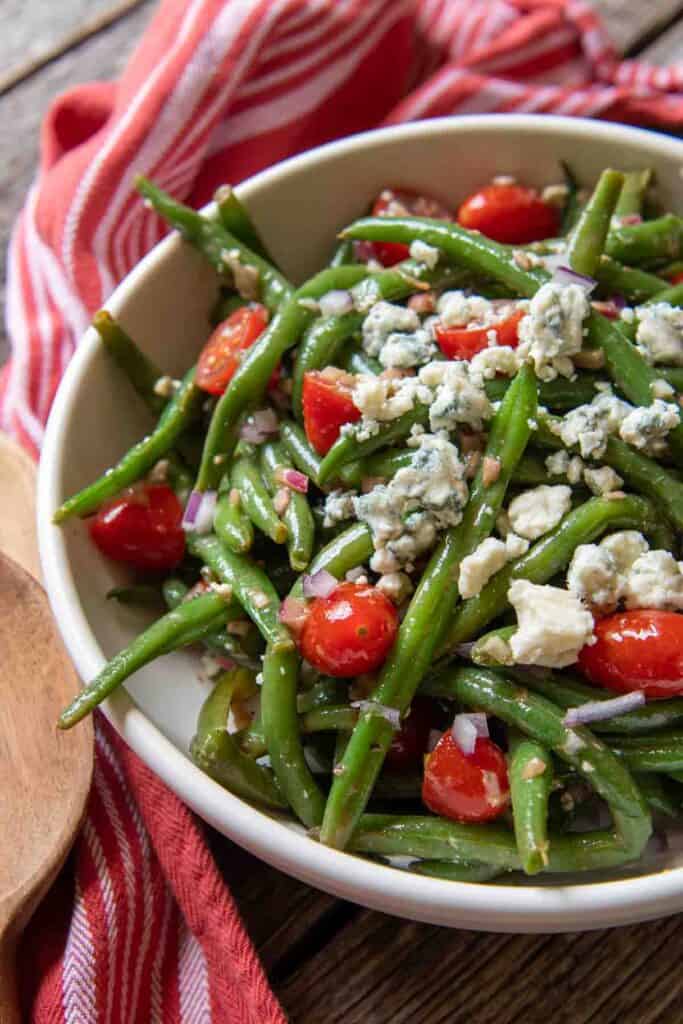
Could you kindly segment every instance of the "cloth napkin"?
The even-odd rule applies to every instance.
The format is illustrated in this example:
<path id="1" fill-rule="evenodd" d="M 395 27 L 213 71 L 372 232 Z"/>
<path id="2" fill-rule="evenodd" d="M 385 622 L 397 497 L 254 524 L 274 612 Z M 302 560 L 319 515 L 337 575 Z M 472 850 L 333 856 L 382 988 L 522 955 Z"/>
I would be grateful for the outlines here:
<path id="1" fill-rule="evenodd" d="M 383 124 L 440 115 L 517 111 L 592 116 L 675 130 L 683 125 L 683 65 L 665 68 L 618 60 L 594 12 L 581 0 L 163 0 L 119 82 L 80 85 L 55 100 L 44 121 L 39 172 L 12 235 L 9 258 L 7 325 L 14 352 L 0 379 L 0 424 L 37 456 L 50 405 L 64 370 L 89 319 L 131 267 L 160 239 L 165 229 L 131 189 L 133 174 L 141 171 L 194 206 L 206 202 L 220 182 L 235 183 L 275 161 L 337 137 Z M 86 817 L 71 862 L 30 926 L 22 948 L 27 1012 L 35 1022 L 270 1024 L 284 1021 L 232 899 L 216 869 L 197 821 L 98 716 L 94 780 Z"/>

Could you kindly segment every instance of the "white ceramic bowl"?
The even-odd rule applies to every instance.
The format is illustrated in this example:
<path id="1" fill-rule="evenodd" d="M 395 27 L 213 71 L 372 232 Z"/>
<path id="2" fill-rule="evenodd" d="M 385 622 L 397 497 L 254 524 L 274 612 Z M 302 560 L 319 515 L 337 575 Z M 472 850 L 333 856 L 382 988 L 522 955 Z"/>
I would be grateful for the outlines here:
<path id="1" fill-rule="evenodd" d="M 544 932 L 604 927 L 670 914 L 683 909 L 683 854 L 651 859 L 630 871 L 571 880 L 543 879 L 542 884 L 464 884 L 417 876 L 319 846 L 298 827 L 273 818 L 226 792 L 191 763 L 186 752 L 206 688 L 196 680 L 196 665 L 188 654 L 173 654 L 142 671 L 107 702 L 103 711 L 129 744 L 187 804 L 214 827 L 271 864 L 315 886 L 382 911 L 443 925 L 487 930 Z M 667 208 L 682 208 L 683 143 L 670 137 L 598 122 L 531 116 L 475 116 L 416 123 L 357 136 L 293 158 L 245 182 L 238 188 L 271 251 L 288 275 L 297 281 L 319 269 L 330 253 L 337 228 L 359 216 L 383 185 L 407 185 L 456 202 L 495 174 L 511 174 L 530 184 L 542 185 L 560 180 L 558 160 L 567 160 L 582 182 L 592 183 L 604 166 L 655 167 L 660 197 Z M 50 416 L 40 469 L 38 510 L 41 556 L 47 589 L 64 640 L 82 678 L 87 680 L 140 629 L 141 615 L 106 601 L 105 593 L 125 576 L 96 552 L 79 520 L 60 530 L 51 525 L 52 514 L 61 501 L 115 461 L 150 425 L 146 414 L 123 376 L 112 367 L 93 329 L 85 335 L 62 383 Z M 106 305 L 167 372 L 181 374 L 193 360 L 207 334 L 206 315 L 216 291 L 214 275 L 191 248 L 174 236 L 158 245 L 123 282 Z"/>

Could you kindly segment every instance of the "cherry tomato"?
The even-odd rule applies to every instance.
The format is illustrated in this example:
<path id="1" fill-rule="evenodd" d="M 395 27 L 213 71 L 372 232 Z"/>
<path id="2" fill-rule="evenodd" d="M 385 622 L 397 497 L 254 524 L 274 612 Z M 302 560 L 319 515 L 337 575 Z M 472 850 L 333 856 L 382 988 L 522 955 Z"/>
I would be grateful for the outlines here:
<path id="1" fill-rule="evenodd" d="M 420 760 L 427 749 L 430 731 L 434 726 L 437 709 L 433 700 L 422 697 L 413 698 L 408 715 L 401 720 L 401 727 L 394 737 L 386 758 L 387 765 L 397 768 L 408 768 Z"/>
<path id="2" fill-rule="evenodd" d="M 503 243 L 522 244 L 551 237 L 557 234 L 559 227 L 559 213 L 557 208 L 544 202 L 536 190 L 515 184 L 503 185 L 490 184 L 478 191 L 465 200 L 458 210 L 457 222 L 465 228 L 479 231 L 486 236 Z"/>
<path id="3" fill-rule="evenodd" d="M 422 791 L 422 801 L 435 813 L 462 822 L 484 822 L 499 817 L 509 803 L 509 786 L 505 756 L 499 747 L 488 738 L 477 738 L 473 754 L 466 755 L 458 745 L 449 729 L 443 735 L 432 752 L 426 759 Z"/>
<path id="4" fill-rule="evenodd" d="M 596 643 L 583 648 L 578 658 L 579 667 L 586 677 L 597 685 L 620 692 L 643 691 L 647 697 L 664 698 L 683 694 L 683 616 L 675 612 L 644 609 L 616 613 L 598 620 L 595 625 Z"/>
<path id="5" fill-rule="evenodd" d="M 313 599 L 300 639 L 300 650 L 305 659 L 326 674 L 337 677 L 350 677 L 373 671 L 383 663 L 394 642 L 398 628 L 398 616 L 395 606 L 381 591 L 370 585 L 345 582 L 338 585 L 328 597 Z"/>
<path id="6" fill-rule="evenodd" d="M 437 322 L 435 326 L 436 341 L 444 354 L 451 359 L 468 360 L 489 346 L 489 332 L 495 331 L 497 345 L 516 348 L 519 342 L 517 331 L 518 325 L 524 315 L 523 310 L 517 310 L 509 316 L 495 324 L 485 327 L 468 327 L 446 328 Z"/>
<path id="7" fill-rule="evenodd" d="M 679 270 L 670 275 L 668 278 L 669 281 L 672 286 L 683 283 L 683 270 Z"/>
<path id="8" fill-rule="evenodd" d="M 253 303 L 235 311 L 224 321 L 216 327 L 200 354 L 198 362 L 196 380 L 198 386 L 211 394 L 219 395 L 224 392 L 240 364 L 242 352 L 251 347 L 266 327 L 268 320 L 267 310 L 261 304 Z"/>
<path id="9" fill-rule="evenodd" d="M 408 214 L 424 217 L 447 220 L 453 220 L 451 211 L 434 198 L 420 195 L 408 190 L 384 189 L 373 205 L 372 212 L 374 216 L 404 216 Z M 400 243 L 382 242 L 372 242 L 370 250 L 372 254 L 382 265 L 389 267 L 409 257 L 409 247 Z"/>
<path id="10" fill-rule="evenodd" d="M 361 412 L 353 403 L 350 384 L 353 378 L 343 372 L 329 368 L 322 371 L 309 371 L 304 374 L 302 393 L 302 401 L 305 432 L 310 443 L 320 455 L 326 454 L 338 438 L 342 425 L 360 420 Z"/>
<path id="11" fill-rule="evenodd" d="M 174 492 L 165 484 L 146 484 L 140 487 L 125 490 L 120 495 L 103 505 L 90 523 L 91 537 L 99 549 L 112 560 L 131 565 L 142 570 L 172 569 L 183 559 L 185 548 L 185 536 L 181 525 L 183 513 L 182 507 Z"/>

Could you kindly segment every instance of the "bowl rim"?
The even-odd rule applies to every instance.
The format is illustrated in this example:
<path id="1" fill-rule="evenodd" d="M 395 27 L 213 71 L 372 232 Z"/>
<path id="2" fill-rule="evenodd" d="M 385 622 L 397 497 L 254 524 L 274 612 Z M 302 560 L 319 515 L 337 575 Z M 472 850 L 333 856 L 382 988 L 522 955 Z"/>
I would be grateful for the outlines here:
<path id="1" fill-rule="evenodd" d="M 219 786 L 203 772 L 141 711 L 123 687 L 102 705 L 106 717 L 128 744 L 177 795 L 207 822 L 266 862 L 325 891 L 381 911 L 437 924 L 494 931 L 545 932 L 609 927 L 671 914 L 683 909 L 683 867 L 632 877 L 567 885 L 488 885 L 447 881 L 413 874 L 317 844 L 301 830 L 263 813 Z M 99 670 L 106 659 L 86 618 L 69 563 L 64 534 L 50 522 L 59 501 L 59 483 L 64 456 L 64 436 L 83 381 L 100 341 L 91 327 L 87 329 L 59 386 L 46 429 L 39 469 L 37 504 L 39 546 L 45 586 L 64 642 L 81 678 L 89 678 Z M 683 159 L 683 141 L 643 129 L 592 120 L 542 115 L 511 114 L 437 118 L 377 129 L 323 145 L 283 161 L 247 179 L 235 189 L 247 202 L 251 192 L 275 185 L 294 168 L 306 167 L 385 142 L 454 132 L 467 134 L 484 130 L 536 134 L 539 130 L 580 139 L 603 138 L 614 143 L 635 143 L 649 154 Z M 123 280 L 106 303 L 115 315 L 182 241 L 174 234 L 159 242 Z"/>

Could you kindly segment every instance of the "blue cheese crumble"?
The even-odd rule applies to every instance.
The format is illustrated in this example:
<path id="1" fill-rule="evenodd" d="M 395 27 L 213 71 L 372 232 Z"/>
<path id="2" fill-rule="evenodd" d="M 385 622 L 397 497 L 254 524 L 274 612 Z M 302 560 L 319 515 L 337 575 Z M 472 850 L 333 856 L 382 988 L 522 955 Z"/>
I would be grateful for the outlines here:
<path id="1" fill-rule="evenodd" d="M 362 345 L 367 354 L 378 359 L 384 368 L 408 368 L 424 365 L 436 354 L 437 350 L 430 328 L 422 325 L 417 313 L 408 307 L 397 305 L 384 301 L 379 301 L 374 304 L 365 318 L 362 327 Z"/>
<path id="2" fill-rule="evenodd" d="M 577 285 L 562 286 L 550 281 L 541 287 L 531 300 L 528 314 L 523 317 L 518 327 L 519 345 L 517 350 L 519 357 L 532 363 L 537 377 L 544 381 L 553 380 L 559 375 L 571 378 L 575 371 L 571 357 L 581 351 L 583 339 L 583 322 L 591 310 L 586 291 Z"/>
<path id="3" fill-rule="evenodd" d="M 655 303 L 638 307 L 635 312 L 639 320 L 636 335 L 636 346 L 648 363 L 683 366 L 683 309 L 674 307 L 667 303 Z"/>

